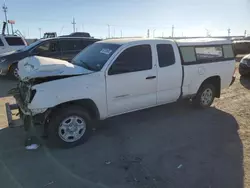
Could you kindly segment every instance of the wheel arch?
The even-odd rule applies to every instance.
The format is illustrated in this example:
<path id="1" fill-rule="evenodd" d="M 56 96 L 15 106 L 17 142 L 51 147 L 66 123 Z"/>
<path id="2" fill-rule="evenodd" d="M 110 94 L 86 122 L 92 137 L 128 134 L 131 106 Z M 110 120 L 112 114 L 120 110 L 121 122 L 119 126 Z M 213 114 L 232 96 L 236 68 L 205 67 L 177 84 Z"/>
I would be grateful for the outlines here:
<path id="1" fill-rule="evenodd" d="M 10 64 L 8 69 L 8 73 L 11 73 L 12 69 L 13 69 L 13 67 L 18 65 L 18 62 L 15 62 Z"/>
<path id="2" fill-rule="evenodd" d="M 99 110 L 97 106 L 93 100 L 91 99 L 81 99 L 77 100 L 70 101 L 63 103 L 59 104 L 56 106 L 48 110 L 50 111 L 48 116 L 48 120 L 57 110 L 64 108 L 67 108 L 67 106 L 75 105 L 78 106 L 83 107 L 89 114 L 92 120 L 93 119 L 98 120 L 100 119 L 100 115 Z"/>
<path id="3" fill-rule="evenodd" d="M 199 91 L 203 85 L 208 84 L 212 84 L 215 88 L 216 92 L 215 90 L 215 97 L 220 98 L 221 90 L 221 80 L 220 76 L 216 75 L 217 76 L 213 76 L 209 77 L 202 82 L 197 92 L 199 92 Z"/>

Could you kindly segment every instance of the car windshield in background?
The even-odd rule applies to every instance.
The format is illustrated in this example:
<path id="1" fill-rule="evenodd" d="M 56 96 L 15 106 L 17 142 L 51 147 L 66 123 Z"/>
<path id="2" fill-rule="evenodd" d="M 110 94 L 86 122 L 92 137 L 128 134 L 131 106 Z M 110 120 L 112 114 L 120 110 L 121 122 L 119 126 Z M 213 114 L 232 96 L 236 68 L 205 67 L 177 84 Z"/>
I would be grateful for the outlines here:
<path id="1" fill-rule="evenodd" d="M 94 71 L 100 71 L 104 65 L 113 54 L 113 53 L 121 46 L 117 44 L 103 43 L 95 43 L 86 48 L 81 52 L 72 60 L 72 64 L 74 64 L 85 68 Z"/>
<path id="2" fill-rule="evenodd" d="M 7 42 L 10 46 L 20 46 L 25 45 L 23 40 L 21 39 L 23 38 L 17 37 L 5 37 L 5 38 Z"/>
<path id="3" fill-rule="evenodd" d="M 17 51 L 24 51 L 29 50 L 41 43 L 41 40 L 37 40 L 39 41 L 34 42 L 27 46 L 26 46 L 23 48 Z"/>

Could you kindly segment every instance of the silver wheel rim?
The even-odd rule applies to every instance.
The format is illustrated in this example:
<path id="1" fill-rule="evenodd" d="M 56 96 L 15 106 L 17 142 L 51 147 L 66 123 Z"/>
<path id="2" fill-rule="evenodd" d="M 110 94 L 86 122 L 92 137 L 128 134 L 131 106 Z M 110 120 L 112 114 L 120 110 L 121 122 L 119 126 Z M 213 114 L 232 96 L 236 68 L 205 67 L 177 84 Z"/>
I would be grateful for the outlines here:
<path id="1" fill-rule="evenodd" d="M 14 77 L 19 78 L 18 71 L 18 69 L 16 67 L 13 71 L 13 73 Z"/>
<path id="2" fill-rule="evenodd" d="M 66 142 L 74 142 L 80 139 L 84 134 L 86 130 L 86 123 L 83 118 L 82 118 L 78 116 L 71 116 L 66 118 L 61 122 L 61 123 L 58 129 L 58 133 L 61 139 Z"/>
<path id="3" fill-rule="evenodd" d="M 213 93 L 212 89 L 208 88 L 206 89 L 205 89 L 203 93 L 201 95 L 201 104 L 205 106 L 209 105 L 212 101 L 213 99 Z"/>

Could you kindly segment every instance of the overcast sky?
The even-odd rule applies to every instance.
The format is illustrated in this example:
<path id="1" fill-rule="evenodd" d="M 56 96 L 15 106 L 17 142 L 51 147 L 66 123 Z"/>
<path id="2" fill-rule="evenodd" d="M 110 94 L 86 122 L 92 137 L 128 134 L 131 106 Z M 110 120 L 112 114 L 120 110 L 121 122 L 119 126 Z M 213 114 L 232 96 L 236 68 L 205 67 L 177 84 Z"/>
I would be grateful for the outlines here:
<path id="1" fill-rule="evenodd" d="M 110 24 L 111 36 L 145 36 L 148 28 L 152 37 L 154 32 L 155 36 L 170 36 L 172 25 L 175 27 L 175 36 L 205 36 L 208 31 L 212 36 L 227 35 L 227 29 L 231 28 L 231 35 L 243 35 L 246 29 L 250 35 L 250 0 L 205 0 L 207 1 L 199 0 L 5 0 L 8 7 L 8 18 L 16 21 L 15 29 L 19 29 L 26 37 L 39 37 L 39 28 L 42 28 L 42 32 L 56 31 L 60 35 L 72 33 L 72 18 L 75 17 L 77 31 L 85 31 L 89 32 L 96 37 L 108 37 L 108 28 L 107 24 Z M 2 21 L 4 18 L 3 11 L 1 15 Z M 5 2 L 2 0 L 2 4 Z"/>

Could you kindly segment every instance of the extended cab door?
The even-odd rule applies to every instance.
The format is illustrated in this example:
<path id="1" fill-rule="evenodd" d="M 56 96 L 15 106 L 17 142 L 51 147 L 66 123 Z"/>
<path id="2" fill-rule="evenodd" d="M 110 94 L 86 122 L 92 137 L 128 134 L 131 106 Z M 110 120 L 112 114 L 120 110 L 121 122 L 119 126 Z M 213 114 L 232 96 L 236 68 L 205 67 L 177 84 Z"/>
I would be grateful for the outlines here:
<path id="1" fill-rule="evenodd" d="M 108 70 L 106 80 L 107 88 L 107 92 L 108 114 L 110 116 L 127 112 L 156 105 L 156 94 L 157 78 L 156 80 L 157 73 L 156 67 L 153 63 L 154 56 L 152 50 L 151 45 L 147 44 L 140 45 L 135 45 L 128 47 L 120 53 L 114 61 L 111 66 Z"/>
<path id="2" fill-rule="evenodd" d="M 166 43 L 162 43 L 156 44 L 156 47 L 158 59 L 158 73 L 157 94 L 157 104 L 162 104 L 176 101 L 180 96 L 181 92 L 182 76 L 182 67 L 179 52 L 176 44 L 172 42 L 167 43 L 166 41 Z"/>

